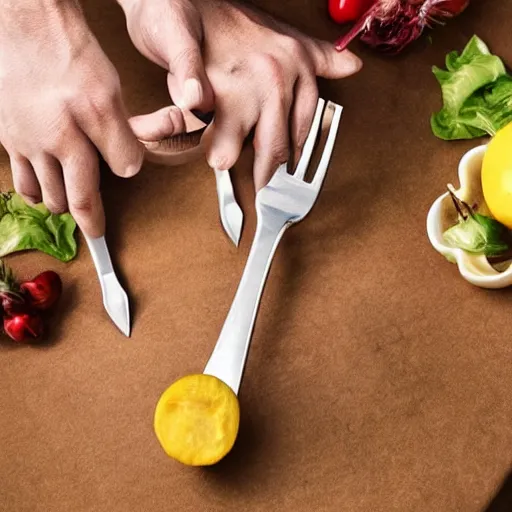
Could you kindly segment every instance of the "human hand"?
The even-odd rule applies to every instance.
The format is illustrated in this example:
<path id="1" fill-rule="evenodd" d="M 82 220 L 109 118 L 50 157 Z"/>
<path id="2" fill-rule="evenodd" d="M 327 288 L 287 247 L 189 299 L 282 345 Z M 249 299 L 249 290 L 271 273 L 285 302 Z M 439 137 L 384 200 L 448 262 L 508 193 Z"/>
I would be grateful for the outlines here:
<path id="1" fill-rule="evenodd" d="M 104 214 L 99 189 L 99 171 L 97 149 L 115 174 L 128 178 L 139 171 L 145 151 L 131 130 L 123 106 L 117 72 L 90 31 L 77 2 L 73 0 L 4 0 L 0 13 L 0 142 L 9 153 L 15 189 L 28 201 L 34 203 L 42 200 L 51 211 L 57 213 L 69 210 L 82 230 L 91 237 L 101 236 L 104 231 Z"/>
<path id="2" fill-rule="evenodd" d="M 171 97 L 180 108 L 208 110 L 215 103 L 215 119 L 208 129 L 207 158 L 210 166 L 217 169 L 230 169 L 237 161 L 245 138 L 254 129 L 254 146 L 255 150 L 254 179 L 257 191 L 266 184 L 277 167 L 292 155 L 296 159 L 300 153 L 310 128 L 318 98 L 316 76 L 337 80 L 360 70 L 361 61 L 349 51 L 337 52 L 331 43 L 312 38 L 252 8 L 228 0 L 118 0 L 125 11 L 129 33 L 136 47 L 146 56 L 169 71 L 168 84 Z M 139 139 L 154 140 L 178 133 L 183 127 L 183 120 L 176 107 L 167 107 L 154 113 L 137 117 L 131 120 L 132 127 Z M 184 85 L 201 83 L 200 94 L 195 88 Z"/>

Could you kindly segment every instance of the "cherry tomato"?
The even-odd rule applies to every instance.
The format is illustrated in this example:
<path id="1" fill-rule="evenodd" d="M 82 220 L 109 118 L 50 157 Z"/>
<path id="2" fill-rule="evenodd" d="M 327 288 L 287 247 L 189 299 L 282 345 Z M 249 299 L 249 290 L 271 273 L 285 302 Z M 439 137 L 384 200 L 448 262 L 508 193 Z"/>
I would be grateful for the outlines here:
<path id="1" fill-rule="evenodd" d="M 359 19 L 372 5 L 377 0 L 329 0 L 328 6 L 330 17 L 337 23 L 343 24 L 344 23 L 353 22 Z"/>

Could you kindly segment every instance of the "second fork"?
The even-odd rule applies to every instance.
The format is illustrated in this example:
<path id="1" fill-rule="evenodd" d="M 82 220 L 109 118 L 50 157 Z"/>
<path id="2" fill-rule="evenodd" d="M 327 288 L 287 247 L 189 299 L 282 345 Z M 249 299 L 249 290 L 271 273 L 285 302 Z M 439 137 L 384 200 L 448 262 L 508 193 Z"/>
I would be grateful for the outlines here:
<path id="1" fill-rule="evenodd" d="M 288 173 L 287 164 L 280 166 L 267 186 L 260 190 L 256 199 L 257 223 L 256 233 L 240 284 L 216 345 L 203 373 L 217 377 L 238 394 L 261 297 L 272 260 L 280 240 L 287 228 L 303 219 L 311 210 L 317 198 L 331 158 L 341 117 L 342 107 L 331 102 L 326 103 L 325 113 L 333 114 L 331 120 L 324 113 L 325 100 L 319 99 L 314 119 L 299 162 L 293 175 Z M 324 129 L 328 129 L 328 137 L 317 170 L 310 184 L 303 180 L 310 163 L 318 133 Z"/>

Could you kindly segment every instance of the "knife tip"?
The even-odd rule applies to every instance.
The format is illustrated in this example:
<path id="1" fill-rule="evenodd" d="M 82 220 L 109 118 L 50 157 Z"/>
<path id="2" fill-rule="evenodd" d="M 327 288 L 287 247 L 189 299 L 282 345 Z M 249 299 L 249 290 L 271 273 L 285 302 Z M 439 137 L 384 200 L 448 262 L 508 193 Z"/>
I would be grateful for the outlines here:
<path id="1" fill-rule="evenodd" d="M 125 337 L 130 338 L 131 336 L 131 331 L 129 323 L 128 325 L 122 326 L 118 326 L 118 327 Z"/>
<path id="2" fill-rule="evenodd" d="M 231 239 L 234 245 L 238 248 L 240 240 L 240 237 L 238 237 L 232 236 Z"/>

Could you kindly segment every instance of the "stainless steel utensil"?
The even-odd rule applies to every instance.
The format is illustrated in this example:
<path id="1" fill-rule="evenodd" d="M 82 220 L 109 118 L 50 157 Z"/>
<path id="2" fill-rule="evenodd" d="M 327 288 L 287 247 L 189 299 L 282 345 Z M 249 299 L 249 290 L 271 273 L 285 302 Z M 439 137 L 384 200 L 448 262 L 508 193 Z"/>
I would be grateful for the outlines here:
<path id="1" fill-rule="evenodd" d="M 130 337 L 130 320 L 129 301 L 126 293 L 120 284 L 114 270 L 107 245 L 104 237 L 96 238 L 90 238 L 85 236 L 98 276 L 102 293 L 104 307 L 112 320 L 125 336 Z"/>
<path id="2" fill-rule="evenodd" d="M 219 212 L 222 224 L 226 232 L 235 245 L 238 246 L 242 229 L 243 219 L 243 213 L 236 200 L 230 175 L 230 171 L 226 170 L 220 170 L 214 169 L 219 207 Z"/>
<path id="3" fill-rule="evenodd" d="M 335 142 L 343 107 L 330 102 L 327 103 L 324 116 L 325 101 L 320 98 L 311 129 L 298 164 L 293 175 L 288 173 L 286 163 L 280 166 L 267 186 L 260 190 L 256 197 L 257 227 L 255 236 L 243 275 L 232 305 L 212 354 L 204 370 L 204 374 L 215 376 L 227 384 L 234 392 L 238 393 L 245 365 L 260 300 L 273 256 L 280 240 L 287 228 L 301 221 L 311 210 L 317 198 L 327 170 Z M 320 162 L 311 183 L 303 181 L 310 162 L 320 127 L 328 130 L 328 136 Z"/>

